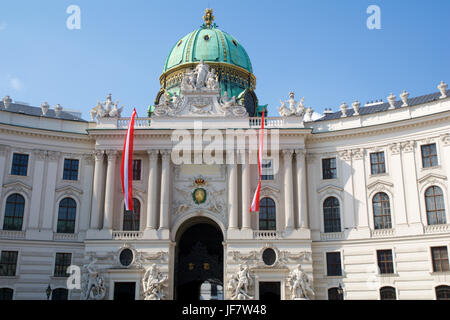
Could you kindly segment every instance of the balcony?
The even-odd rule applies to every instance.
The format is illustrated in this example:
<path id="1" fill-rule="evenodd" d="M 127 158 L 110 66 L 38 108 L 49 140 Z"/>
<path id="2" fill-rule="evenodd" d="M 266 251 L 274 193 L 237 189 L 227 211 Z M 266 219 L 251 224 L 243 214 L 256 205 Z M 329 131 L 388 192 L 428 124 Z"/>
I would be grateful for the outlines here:
<path id="1" fill-rule="evenodd" d="M 265 119 L 265 128 L 283 128 L 295 126 L 298 127 L 303 127 L 302 121 L 290 122 L 285 118 L 279 117 L 269 117 Z M 248 122 L 245 122 L 237 126 L 244 128 L 261 128 L 261 117 L 249 117 Z M 135 118 L 135 129 L 144 129 L 153 128 L 151 122 L 151 118 Z M 114 121 L 117 121 L 117 123 L 110 124 L 108 125 L 116 126 L 117 129 L 127 129 L 130 118 L 120 118 Z M 158 121 L 153 119 L 152 121 Z"/>
<path id="2" fill-rule="evenodd" d="M 259 230 L 257 231 L 253 231 L 253 238 L 256 239 L 262 239 L 260 240 L 269 239 L 278 239 L 282 237 L 282 232 L 273 230 Z"/>
<path id="3" fill-rule="evenodd" d="M 372 237 L 377 238 L 390 237 L 395 235 L 395 229 L 377 229 L 372 231 Z"/>
<path id="4" fill-rule="evenodd" d="M 342 232 L 322 232 L 320 235 L 321 240 L 324 241 L 342 240 L 344 237 L 344 233 Z"/>
<path id="5" fill-rule="evenodd" d="M 54 233 L 53 238 L 54 241 L 77 241 L 78 239 L 78 234 L 74 233 Z"/>
<path id="6" fill-rule="evenodd" d="M 113 232 L 112 236 L 113 240 L 132 240 L 139 239 L 143 237 L 143 232 L 141 231 L 113 231 Z"/>
<path id="7" fill-rule="evenodd" d="M 21 231 L 5 230 L 0 230 L 0 239 L 9 239 L 16 240 L 25 239 L 25 231 Z"/>
<path id="8" fill-rule="evenodd" d="M 425 226 L 425 231 L 424 229 L 425 234 L 441 233 L 445 233 L 450 232 L 450 224 L 438 224 L 434 225 L 431 225 Z"/>

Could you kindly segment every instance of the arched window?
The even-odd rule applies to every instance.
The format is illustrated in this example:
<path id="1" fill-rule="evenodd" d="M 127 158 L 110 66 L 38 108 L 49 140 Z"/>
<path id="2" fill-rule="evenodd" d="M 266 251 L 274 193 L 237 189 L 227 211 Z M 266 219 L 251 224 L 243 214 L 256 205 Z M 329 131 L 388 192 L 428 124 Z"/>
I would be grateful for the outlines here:
<path id="1" fill-rule="evenodd" d="M 9 288 L 0 288 L 0 301 L 8 300 L 12 300 L 13 298 L 13 289 Z"/>
<path id="2" fill-rule="evenodd" d="M 383 300 L 396 300 L 396 291 L 394 287 L 387 286 L 385 287 L 380 288 L 380 299 Z"/>
<path id="3" fill-rule="evenodd" d="M 441 286 L 436 287 L 436 296 L 437 300 L 450 300 L 450 286 L 443 285 Z"/>
<path id="4" fill-rule="evenodd" d="M 259 230 L 276 230 L 276 206 L 274 201 L 270 198 L 264 198 L 260 201 L 259 224 Z"/>
<path id="5" fill-rule="evenodd" d="M 18 231 L 22 230 L 23 220 L 24 213 L 25 201 L 24 197 L 19 194 L 12 194 L 7 198 L 5 211 L 3 229 L 6 230 L 13 230 Z"/>
<path id="6" fill-rule="evenodd" d="M 52 293 L 51 299 L 54 300 L 68 300 L 68 289 L 62 288 L 57 288 L 53 290 Z"/>
<path id="7" fill-rule="evenodd" d="M 328 300 L 343 300 L 343 293 L 338 291 L 341 291 L 336 287 L 328 289 Z"/>
<path id="8" fill-rule="evenodd" d="M 126 211 L 124 206 L 123 230 L 126 231 L 136 231 L 140 230 L 140 202 L 137 198 L 133 198 L 133 211 Z"/>
<path id="9" fill-rule="evenodd" d="M 388 195 L 385 193 L 381 192 L 376 194 L 373 198 L 372 202 L 373 206 L 374 224 L 375 229 L 391 229 L 392 227 L 391 218 L 390 203 Z"/>
<path id="10" fill-rule="evenodd" d="M 76 203 L 73 199 L 69 198 L 65 198 L 60 201 L 58 214 L 57 231 L 59 233 L 74 233 L 75 231 L 76 208 Z"/>
<path id="11" fill-rule="evenodd" d="M 334 197 L 330 197 L 325 200 L 323 204 L 324 218 L 324 228 L 325 232 L 341 232 L 340 212 L 340 208 L 338 199 Z"/>
<path id="12" fill-rule="evenodd" d="M 445 214 L 444 201 L 442 189 L 436 186 L 430 186 L 425 192 L 425 198 L 427 217 L 428 225 L 442 224 L 446 224 L 446 218 Z"/>

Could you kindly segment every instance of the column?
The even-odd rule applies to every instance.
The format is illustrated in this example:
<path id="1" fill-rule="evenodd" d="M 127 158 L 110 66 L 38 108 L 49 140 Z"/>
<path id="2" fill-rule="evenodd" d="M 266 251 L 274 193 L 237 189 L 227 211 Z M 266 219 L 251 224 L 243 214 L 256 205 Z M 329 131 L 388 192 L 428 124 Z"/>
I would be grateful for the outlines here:
<path id="1" fill-rule="evenodd" d="M 392 201 L 391 206 L 394 209 L 393 212 L 395 216 L 395 223 L 397 225 L 392 227 L 397 227 L 402 224 L 405 225 L 408 223 L 407 218 L 406 206 L 405 189 L 403 174 L 403 167 L 401 155 L 401 148 L 399 143 L 396 143 L 389 146 L 390 151 L 391 155 L 391 173 L 392 177 L 395 182 L 393 188 L 395 196 L 395 201 Z M 408 168 L 408 172 L 409 170 L 412 168 Z"/>
<path id="2" fill-rule="evenodd" d="M 409 224 L 421 224 L 420 205 L 418 193 L 417 180 L 417 169 L 414 150 L 415 148 L 415 141 L 410 141 L 401 143 L 402 153 L 403 167 L 408 169 L 407 174 L 404 175 L 404 179 L 406 200 L 406 207 L 407 217 Z M 423 228 L 421 225 L 419 229 Z"/>
<path id="3" fill-rule="evenodd" d="M 161 197 L 160 218 L 160 223 L 159 230 L 169 230 L 170 197 L 170 151 L 166 150 L 160 152 L 162 157 L 161 178 Z"/>
<path id="4" fill-rule="evenodd" d="M 242 193 L 242 229 L 247 230 L 251 229 L 251 219 L 250 212 L 251 198 L 250 191 L 251 193 L 250 187 L 251 189 L 250 180 L 250 163 L 249 155 L 246 150 L 241 150 L 241 154 L 244 160 L 242 166 L 242 189 L 241 187 Z"/>
<path id="5" fill-rule="evenodd" d="M 114 150 L 106 150 L 107 160 L 107 169 L 106 184 L 105 197 L 104 216 L 103 229 L 112 230 L 113 223 L 114 201 L 114 193 L 116 186 L 115 176 L 116 162 L 118 152 Z"/>
<path id="6" fill-rule="evenodd" d="M 58 161 L 60 157 L 60 152 L 52 152 L 47 153 L 48 160 L 47 163 L 47 176 L 45 192 L 44 208 L 43 229 L 52 229 L 53 223 L 54 212 L 55 202 L 55 193 L 57 176 L 58 168 Z"/>
<path id="7" fill-rule="evenodd" d="M 82 160 L 83 164 L 80 168 L 79 178 L 78 179 L 83 182 L 83 190 L 82 201 L 80 211 L 81 214 L 80 219 L 80 230 L 85 230 L 89 229 L 90 221 L 89 211 L 90 211 L 92 204 L 92 200 L 93 194 L 92 190 L 93 186 L 94 160 L 93 154 L 84 154 Z"/>
<path id="8" fill-rule="evenodd" d="M 33 229 L 38 229 L 39 227 L 40 214 L 43 186 L 44 167 L 46 158 L 46 151 L 40 150 L 34 150 L 33 153 L 34 158 L 33 175 L 33 180 L 31 200 L 30 207 L 30 214 L 28 222 L 28 228 Z"/>
<path id="9" fill-rule="evenodd" d="M 157 216 L 158 212 L 157 203 L 157 178 L 158 150 L 148 150 L 147 153 L 148 153 L 149 175 L 148 179 L 147 198 L 147 213 L 146 230 L 152 230 L 157 229 Z"/>
<path id="10" fill-rule="evenodd" d="M 442 145 L 442 150 L 443 150 L 442 154 L 441 159 L 438 159 L 440 164 L 442 165 L 448 180 L 450 177 L 450 134 L 446 134 L 441 137 Z"/>
<path id="11" fill-rule="evenodd" d="M 355 223 L 355 227 L 368 230 L 369 224 L 368 220 L 367 203 L 366 178 L 364 161 L 365 151 L 363 148 L 359 149 L 352 150 L 353 159 L 354 193 L 354 201 L 356 204 L 356 212 L 357 222 Z"/>
<path id="12" fill-rule="evenodd" d="M 228 194 L 229 224 L 228 229 L 238 229 L 238 202 L 237 179 L 237 165 L 235 159 L 234 151 L 228 151 L 227 159 L 231 159 L 232 163 L 228 163 Z"/>
<path id="13" fill-rule="evenodd" d="M 0 194 L 2 194 L 2 190 L 4 174 L 6 170 L 6 156 L 8 151 L 8 147 L 6 146 L 0 145 Z"/>
<path id="14" fill-rule="evenodd" d="M 298 195 L 297 197 L 298 201 L 298 212 L 297 216 L 298 220 L 298 228 L 309 228 L 309 224 L 307 212 L 308 211 L 307 200 L 306 174 L 305 152 L 302 148 L 295 150 L 296 156 L 297 181 Z"/>
<path id="15" fill-rule="evenodd" d="M 91 216 L 90 229 L 100 229 L 100 216 L 101 200 L 103 191 L 104 179 L 103 175 L 104 171 L 104 164 L 103 162 L 104 152 L 99 150 L 94 151 L 95 162 L 93 184 L 92 204 L 91 209 Z"/>
<path id="16" fill-rule="evenodd" d="M 355 225 L 354 220 L 354 201 L 353 182 L 352 175 L 353 177 L 352 158 L 352 153 L 350 150 L 347 150 L 339 152 L 339 156 L 342 161 L 341 162 L 342 182 L 344 186 L 343 204 L 341 204 L 341 215 L 343 219 L 344 231 L 345 229 L 349 230 L 353 229 Z"/>
<path id="17" fill-rule="evenodd" d="M 292 162 L 293 150 L 286 149 L 282 151 L 283 155 L 284 165 L 284 188 L 285 210 L 285 230 L 292 230 L 294 227 L 294 219 L 293 196 L 293 187 L 292 166 Z"/>

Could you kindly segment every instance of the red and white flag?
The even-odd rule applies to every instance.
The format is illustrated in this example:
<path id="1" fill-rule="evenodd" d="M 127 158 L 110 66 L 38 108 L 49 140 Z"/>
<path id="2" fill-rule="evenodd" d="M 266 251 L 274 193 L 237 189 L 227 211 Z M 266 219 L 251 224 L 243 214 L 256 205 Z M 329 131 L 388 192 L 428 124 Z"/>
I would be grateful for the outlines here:
<path id="1" fill-rule="evenodd" d="M 132 115 L 129 123 L 124 145 L 122 156 L 121 169 L 121 173 L 122 187 L 125 203 L 125 209 L 132 212 L 133 208 L 132 182 L 133 180 L 133 159 L 134 125 L 136 113 L 136 109 L 133 109 Z"/>
<path id="2" fill-rule="evenodd" d="M 250 207 L 250 212 L 259 212 L 260 196 L 261 183 L 262 165 L 263 150 L 264 126 L 264 110 L 263 110 L 261 122 L 260 138 L 260 142 L 258 152 L 258 159 L 257 157 L 258 162 L 259 178 L 259 182 Z"/>

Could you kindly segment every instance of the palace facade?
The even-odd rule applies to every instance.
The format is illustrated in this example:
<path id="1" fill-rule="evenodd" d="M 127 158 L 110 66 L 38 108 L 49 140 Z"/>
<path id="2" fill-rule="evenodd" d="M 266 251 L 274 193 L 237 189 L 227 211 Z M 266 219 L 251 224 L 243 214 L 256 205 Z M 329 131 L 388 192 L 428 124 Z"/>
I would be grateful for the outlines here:
<path id="1" fill-rule="evenodd" d="M 122 148 L 129 120 L 120 116 L 122 108 L 109 97 L 92 109 L 90 122 L 58 105 L 52 108 L 45 102 L 39 108 L 21 104 L 6 96 L 0 104 L 0 299 L 352 299 L 450 299 L 450 275 L 448 253 L 450 242 L 449 188 L 450 162 L 450 92 L 442 81 L 436 92 L 413 98 L 405 91 L 397 98 L 391 93 L 384 102 L 342 104 L 337 112 L 327 110 L 316 120 L 310 107 L 305 107 L 303 99 L 297 102 L 293 93 L 279 108 L 280 116 L 264 118 L 269 146 L 263 160 L 260 214 L 250 213 L 249 209 L 258 181 L 258 166 L 249 161 L 255 150 L 254 138 L 260 127 L 262 112 L 267 116 L 267 106 L 258 104 L 255 78 L 247 52 L 236 39 L 215 26 L 212 11 L 206 10 L 203 26 L 180 39 L 171 50 L 160 77 L 161 88 L 148 112 L 148 118 L 136 118 L 134 144 L 133 181 L 134 211 L 125 212 L 120 177 Z M 207 162 L 210 145 L 221 137 L 234 143 L 220 152 L 227 161 Z M 179 162 L 179 154 L 192 161 Z"/>

